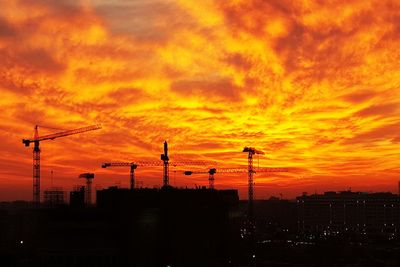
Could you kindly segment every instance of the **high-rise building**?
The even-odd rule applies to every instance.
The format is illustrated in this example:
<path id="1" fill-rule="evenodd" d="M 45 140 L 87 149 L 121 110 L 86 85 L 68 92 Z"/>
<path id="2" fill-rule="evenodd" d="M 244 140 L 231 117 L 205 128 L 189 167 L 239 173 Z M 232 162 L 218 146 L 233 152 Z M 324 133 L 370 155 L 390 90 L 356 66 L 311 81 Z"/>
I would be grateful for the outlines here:
<path id="1" fill-rule="evenodd" d="M 300 231 L 315 231 L 313 232 L 350 230 L 367 232 L 380 231 L 394 232 L 399 230 L 399 216 L 400 200 L 398 195 L 390 193 L 369 193 L 345 191 L 341 192 L 325 192 L 324 194 L 304 195 L 297 198 L 298 222 L 298 227 Z"/>

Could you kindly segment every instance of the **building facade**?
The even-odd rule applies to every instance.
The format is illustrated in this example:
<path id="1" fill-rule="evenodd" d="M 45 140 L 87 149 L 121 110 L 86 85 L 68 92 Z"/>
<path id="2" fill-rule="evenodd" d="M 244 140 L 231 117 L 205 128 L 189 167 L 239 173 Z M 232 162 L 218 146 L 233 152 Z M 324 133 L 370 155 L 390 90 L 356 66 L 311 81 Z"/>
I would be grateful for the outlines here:
<path id="1" fill-rule="evenodd" d="M 345 191 L 341 192 L 326 192 L 323 194 L 305 195 L 297 197 L 298 227 L 299 231 L 304 232 L 310 231 L 315 232 L 355 231 L 364 232 L 397 232 L 399 228 L 400 215 L 399 211 L 400 205 L 399 196 L 391 193 L 369 193 Z"/>

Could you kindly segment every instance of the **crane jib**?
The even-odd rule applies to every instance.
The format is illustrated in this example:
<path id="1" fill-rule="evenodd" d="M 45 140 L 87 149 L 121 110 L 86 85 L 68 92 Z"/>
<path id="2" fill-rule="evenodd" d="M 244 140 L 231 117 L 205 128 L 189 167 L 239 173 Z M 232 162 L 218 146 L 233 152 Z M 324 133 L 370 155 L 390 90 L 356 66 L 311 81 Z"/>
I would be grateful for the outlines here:
<path id="1" fill-rule="evenodd" d="M 103 128 L 99 124 L 98 125 L 94 125 L 76 129 L 72 130 L 64 131 L 43 136 L 39 137 L 38 132 L 38 125 L 35 126 L 34 139 L 22 139 L 22 143 L 27 147 L 33 142 L 34 143 L 33 154 L 33 202 L 38 205 L 40 202 L 40 152 L 39 145 L 40 141 L 49 140 L 53 140 L 57 138 L 77 134 L 99 129 Z"/>

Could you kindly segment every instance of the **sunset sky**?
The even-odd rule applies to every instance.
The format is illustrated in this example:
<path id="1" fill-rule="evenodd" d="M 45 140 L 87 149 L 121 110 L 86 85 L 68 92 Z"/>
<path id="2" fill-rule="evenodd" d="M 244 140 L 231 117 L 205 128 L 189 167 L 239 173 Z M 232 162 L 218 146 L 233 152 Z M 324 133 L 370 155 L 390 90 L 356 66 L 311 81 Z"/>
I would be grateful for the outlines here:
<path id="1" fill-rule="evenodd" d="M 216 161 L 219 167 L 247 166 L 246 154 L 241 152 L 244 146 L 254 146 L 266 153 L 254 161 L 261 166 L 278 167 L 293 167 L 301 171 L 277 174 L 256 174 L 255 198 L 267 198 L 271 196 L 295 197 L 305 191 L 312 193 L 330 190 L 379 191 L 397 191 L 397 184 L 400 179 L 400 2 L 379 0 L 320 1 L 316 0 L 196 0 L 123 0 L 63 1 L 12 0 L 0 2 L 0 200 L 32 199 L 32 147 L 23 147 L 22 138 L 32 138 L 35 124 L 56 129 L 39 128 L 39 135 L 101 123 L 104 129 L 41 143 L 42 191 L 51 186 L 50 171 L 54 171 L 53 185 L 69 190 L 75 185 L 84 183 L 76 177 L 83 172 L 95 172 L 95 186 L 99 188 L 117 184 L 129 187 L 129 168 L 101 169 L 101 162 L 115 161 L 159 160 L 164 139 L 169 142 L 171 160 L 199 160 Z M 247 175 L 217 175 L 215 188 L 238 188 L 242 199 L 247 197 Z M 183 176 L 180 170 L 171 167 L 171 185 L 179 186 L 207 185 L 207 175 Z M 137 168 L 137 178 L 147 187 L 160 186 L 162 182 L 162 167 Z"/>

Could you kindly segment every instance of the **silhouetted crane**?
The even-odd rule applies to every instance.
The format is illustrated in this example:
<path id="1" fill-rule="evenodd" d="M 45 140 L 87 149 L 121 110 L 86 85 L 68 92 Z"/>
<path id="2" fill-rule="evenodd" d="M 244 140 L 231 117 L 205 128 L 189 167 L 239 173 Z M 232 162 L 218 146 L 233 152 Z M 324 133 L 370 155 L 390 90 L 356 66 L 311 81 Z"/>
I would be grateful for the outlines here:
<path id="1" fill-rule="evenodd" d="M 252 147 L 245 147 L 242 151 L 248 153 L 248 197 L 249 209 L 249 213 L 252 213 L 252 208 L 254 197 L 254 185 L 253 176 L 254 172 L 253 165 L 253 155 L 258 154 L 265 154 L 265 153 Z"/>
<path id="2" fill-rule="evenodd" d="M 102 168 L 113 167 L 125 167 L 129 166 L 130 168 L 130 189 L 133 190 L 135 186 L 135 168 L 136 170 L 138 166 L 161 166 L 161 162 L 136 162 L 138 163 L 130 162 L 107 162 L 109 163 L 104 163 L 102 164 Z"/>
<path id="3" fill-rule="evenodd" d="M 38 131 L 38 125 L 36 125 L 34 129 L 34 135 L 33 139 L 23 139 L 22 142 L 26 147 L 30 146 L 30 143 L 34 143 L 33 154 L 33 201 L 36 205 L 40 203 L 40 153 L 41 151 L 39 145 L 41 141 L 50 140 L 54 140 L 54 139 L 71 135 L 82 133 L 99 129 L 101 129 L 101 125 L 94 125 L 76 129 L 64 131 L 43 136 L 39 136 Z"/>
<path id="4" fill-rule="evenodd" d="M 85 201 L 86 205 L 89 206 L 92 204 L 91 198 L 92 186 L 92 181 L 94 178 L 94 173 L 83 173 L 79 175 L 79 178 L 82 178 L 86 179 L 86 184 Z"/>
<path id="5" fill-rule="evenodd" d="M 208 173 L 209 175 L 209 189 L 214 189 L 214 175 L 217 171 L 216 168 L 212 168 L 207 171 L 184 171 L 185 176 L 186 175 L 199 174 L 204 174 Z"/>
<path id="6" fill-rule="evenodd" d="M 221 168 L 215 169 L 217 168 L 212 168 L 207 171 L 184 171 L 185 176 L 186 175 L 199 174 L 204 174 L 208 173 L 209 175 L 209 187 L 210 189 L 214 189 L 214 183 L 215 179 L 214 175 L 217 173 L 247 173 L 249 169 L 241 168 Z M 271 168 L 266 167 L 262 168 L 258 168 L 255 172 L 253 169 L 253 173 L 260 172 L 286 172 L 289 170 L 286 168 Z"/>
<path id="7" fill-rule="evenodd" d="M 168 145 L 166 140 L 164 143 L 164 154 L 161 154 L 161 157 L 160 157 L 163 162 L 163 187 L 168 187 L 169 185 L 169 164 L 168 149 Z"/>
<path id="8" fill-rule="evenodd" d="M 115 167 L 130 167 L 130 189 L 133 190 L 135 186 L 135 170 L 139 167 L 159 166 L 163 166 L 164 167 L 163 172 L 163 184 L 165 187 L 165 162 L 157 161 L 139 161 L 135 162 L 107 162 L 102 164 L 101 166 L 102 168 Z M 207 162 L 197 161 L 178 161 L 180 162 L 175 162 L 167 163 L 167 169 L 169 164 L 173 165 L 174 166 L 204 166 L 208 164 Z"/>

